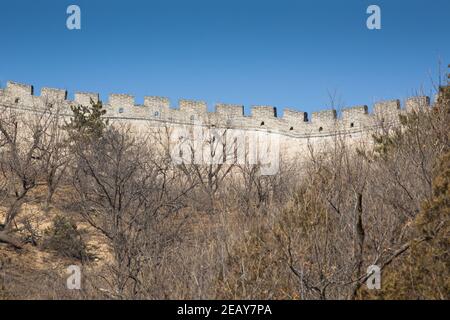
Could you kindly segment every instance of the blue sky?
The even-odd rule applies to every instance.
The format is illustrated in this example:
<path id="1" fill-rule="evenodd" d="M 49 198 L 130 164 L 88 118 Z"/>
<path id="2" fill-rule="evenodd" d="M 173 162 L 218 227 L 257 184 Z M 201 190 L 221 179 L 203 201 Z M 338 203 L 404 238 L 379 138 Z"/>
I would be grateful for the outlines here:
<path id="1" fill-rule="evenodd" d="M 450 14 L 450 0 L 375 1 L 357 0 L 336 1 L 262 0 L 143 0 L 115 1 L 93 0 L 51 0 L 29 1 L 2 1 L 0 8 L 0 80 L 3 87 L 8 80 L 34 84 L 37 93 L 42 86 L 67 88 L 71 97 L 75 91 L 96 91 L 105 102 L 109 93 L 129 93 L 135 95 L 137 103 L 142 103 L 144 95 L 168 96 L 175 107 L 179 98 L 206 100 L 211 110 L 215 102 L 244 104 L 247 108 L 251 105 L 275 105 L 280 111 L 284 107 L 292 107 L 309 112 L 326 108 L 329 104 L 328 92 L 335 92 L 339 104 L 347 106 L 372 103 L 381 99 L 404 98 L 422 87 L 427 94 L 431 88 L 429 73 L 437 78 L 439 57 L 445 66 L 450 63 L 450 44 L 448 30 Z M 82 15 L 82 30 L 71 31 L 66 28 L 66 10 L 69 4 L 79 4 Z M 366 9 L 371 3 L 381 6 L 382 30 L 368 30 L 366 26 Z"/>

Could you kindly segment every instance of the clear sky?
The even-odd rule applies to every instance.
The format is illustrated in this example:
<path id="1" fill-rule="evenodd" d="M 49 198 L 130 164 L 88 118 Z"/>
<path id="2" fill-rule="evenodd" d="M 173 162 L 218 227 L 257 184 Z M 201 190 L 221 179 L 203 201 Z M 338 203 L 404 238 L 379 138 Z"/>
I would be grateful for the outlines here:
<path id="1" fill-rule="evenodd" d="M 450 0 L 444 0 L 347 0 L 343 1 L 327 0 L 304 1 L 296 0 L 141 0 L 116 1 L 96 0 L 64 0 L 14 1 L 0 0 L 0 80 L 3 87 L 7 79 L 35 85 L 37 94 L 42 86 L 67 88 L 71 97 L 75 91 L 96 91 L 105 102 L 109 93 L 127 93 L 135 95 L 137 103 L 142 103 L 144 95 L 168 96 L 175 107 L 179 98 L 206 100 L 211 108 L 217 102 L 242 104 L 246 106 L 262 104 L 277 106 L 279 110 L 287 106 L 310 112 L 326 108 L 329 104 L 328 92 L 336 92 L 339 103 L 348 106 L 363 104 L 371 105 L 374 100 L 406 97 L 422 87 L 428 93 L 431 88 L 429 73 L 437 78 L 439 57 L 445 66 L 450 63 Z M 381 6 L 382 30 L 368 30 L 366 26 L 367 8 L 371 3 Z M 66 9 L 71 3 L 81 7 L 81 30 L 67 30 L 66 25 Z"/>

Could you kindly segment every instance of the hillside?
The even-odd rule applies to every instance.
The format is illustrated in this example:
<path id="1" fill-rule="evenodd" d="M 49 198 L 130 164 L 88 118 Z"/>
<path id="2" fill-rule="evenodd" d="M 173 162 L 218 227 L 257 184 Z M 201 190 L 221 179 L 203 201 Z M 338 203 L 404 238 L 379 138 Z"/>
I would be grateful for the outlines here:
<path id="1" fill-rule="evenodd" d="M 439 98 L 433 106 L 398 115 L 398 126 L 381 126 L 374 131 L 367 144 L 357 146 L 338 135 L 324 148 L 308 147 L 304 158 L 287 160 L 280 156 L 279 171 L 272 175 L 263 175 L 259 164 L 174 162 L 169 149 L 151 136 L 137 136 L 128 125 L 114 125 L 105 120 L 103 105 L 98 102 L 89 107 L 72 106 L 73 116 L 65 123 L 51 107 L 44 113 L 25 114 L 3 107 L 0 117 L 0 222 L 0 298 L 5 299 L 387 299 L 449 299 L 449 272 L 450 90 L 449 86 L 440 88 Z M 67 268 L 72 265 L 80 266 L 82 279 L 80 291 L 67 289 Z M 374 265 L 381 269 L 381 290 L 369 289 L 367 268 Z M 213 158 L 217 148 L 226 148 L 212 137 L 204 141 Z"/>

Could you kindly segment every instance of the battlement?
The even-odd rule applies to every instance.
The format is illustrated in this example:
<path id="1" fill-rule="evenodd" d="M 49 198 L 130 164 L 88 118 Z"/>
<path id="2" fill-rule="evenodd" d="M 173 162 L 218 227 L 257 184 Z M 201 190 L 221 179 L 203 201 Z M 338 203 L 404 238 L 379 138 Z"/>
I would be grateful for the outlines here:
<path id="1" fill-rule="evenodd" d="M 28 105 L 32 104 L 32 97 L 34 93 L 34 89 L 33 86 L 29 85 L 22 84 L 10 81 L 8 81 L 5 89 L 4 96 L 8 97 L 14 100 L 14 103 L 18 103 Z"/>
<path id="2" fill-rule="evenodd" d="M 251 116 L 257 119 L 264 119 L 277 117 L 277 110 L 275 107 L 271 106 L 253 106 L 251 109 Z"/>
<path id="3" fill-rule="evenodd" d="M 134 96 L 125 94 L 110 94 L 109 97 L 109 105 L 114 108 L 118 108 L 120 113 L 121 111 L 125 112 L 125 108 L 130 108 L 135 106 L 135 101 Z"/>
<path id="4" fill-rule="evenodd" d="M 161 110 L 169 110 L 170 106 L 170 102 L 168 98 L 164 97 L 152 96 L 145 96 L 144 99 L 144 106 Z"/>
<path id="5" fill-rule="evenodd" d="M 107 112 L 105 116 L 109 118 L 145 121 L 154 121 L 170 123 L 179 123 L 191 124 L 198 120 L 223 127 L 264 130 L 293 135 L 313 134 L 318 135 L 329 135 L 339 130 L 351 131 L 373 126 L 376 119 L 395 121 L 399 113 L 425 109 L 430 107 L 430 98 L 425 96 L 418 96 L 405 99 L 402 110 L 400 100 L 392 100 L 376 102 L 373 106 L 373 111 L 370 115 L 368 105 L 348 107 L 342 109 L 339 118 L 337 110 L 327 110 L 312 112 L 310 121 L 307 113 L 293 108 L 284 108 L 283 117 L 278 117 L 276 107 L 270 106 L 251 106 L 251 116 L 244 116 L 244 105 L 219 103 L 215 105 L 215 112 L 208 112 L 207 104 L 203 101 L 180 99 L 177 108 L 171 108 L 169 99 L 165 97 L 151 96 L 145 96 L 143 105 L 136 104 L 134 96 L 126 94 L 110 94 L 104 106 Z M 82 105 L 86 106 L 100 101 L 99 93 L 75 92 L 73 101 L 67 100 L 67 90 L 43 87 L 39 96 L 35 96 L 33 86 L 14 82 L 8 80 L 6 88 L 0 90 L 0 104 L 20 108 L 41 107 L 49 103 L 63 106 L 70 116 L 69 105 Z"/>
<path id="6" fill-rule="evenodd" d="M 34 89 L 32 85 L 29 85 L 17 83 L 12 81 L 8 81 L 7 83 L 6 90 L 7 94 L 13 96 L 18 96 L 25 95 L 23 96 L 29 95 L 33 95 L 34 93 Z"/>
<path id="7" fill-rule="evenodd" d="M 332 109 L 333 110 L 327 110 L 315 112 L 312 113 L 312 117 L 311 121 L 314 123 L 320 123 L 322 122 L 327 123 L 335 121 L 337 118 L 337 114 L 336 110 Z"/>
<path id="8" fill-rule="evenodd" d="M 400 100 L 396 99 L 397 100 L 390 100 L 378 102 L 374 104 L 374 113 L 377 114 L 385 114 L 383 115 L 396 114 L 400 109 Z"/>
<path id="9" fill-rule="evenodd" d="M 342 113 L 342 119 L 345 120 L 351 120 L 355 118 L 368 115 L 368 109 L 367 105 L 361 105 L 363 106 L 358 106 L 346 108 L 343 108 Z"/>
<path id="10" fill-rule="evenodd" d="M 95 104 L 99 102 L 99 94 L 97 93 L 77 92 L 74 96 L 74 100 L 75 104 L 77 104 L 87 106 L 91 105 L 93 103 Z"/>
<path id="11" fill-rule="evenodd" d="M 206 115 L 207 111 L 207 106 L 206 102 L 202 101 L 199 101 L 182 99 L 180 100 L 179 101 L 179 110 L 182 112 L 193 115 Z"/>
<path id="12" fill-rule="evenodd" d="M 289 123 L 290 124 L 300 124 L 304 123 L 308 121 L 308 114 L 305 112 L 294 110 L 289 108 L 285 108 L 287 109 L 284 109 L 283 119 Z"/>
<path id="13" fill-rule="evenodd" d="M 237 117 L 243 117 L 244 115 L 244 107 L 243 105 L 231 104 L 223 104 L 219 103 L 221 104 L 216 104 L 215 108 L 215 112 L 220 115 L 224 116 L 228 118 Z"/>
<path id="14" fill-rule="evenodd" d="M 55 102 L 67 100 L 67 91 L 62 89 L 48 88 L 42 88 L 41 91 L 41 97 L 46 98 L 48 102 Z"/>
<path id="15" fill-rule="evenodd" d="M 405 107 L 407 112 L 423 110 L 424 109 L 430 107 L 430 98 L 426 96 L 419 96 L 417 97 L 413 97 L 406 99 L 405 103 Z"/>

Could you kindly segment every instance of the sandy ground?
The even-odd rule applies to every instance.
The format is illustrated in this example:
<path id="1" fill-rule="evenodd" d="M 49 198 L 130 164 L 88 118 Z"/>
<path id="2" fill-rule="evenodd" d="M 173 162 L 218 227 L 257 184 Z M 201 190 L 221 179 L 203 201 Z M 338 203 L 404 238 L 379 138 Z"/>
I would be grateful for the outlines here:
<path id="1" fill-rule="evenodd" d="M 50 250 L 46 250 L 30 243 L 25 243 L 22 249 L 18 250 L 5 243 L 0 243 L 0 299 L 19 298 L 31 299 L 50 298 L 51 290 L 44 292 L 39 291 L 39 287 L 49 287 L 63 284 L 67 275 L 67 266 L 75 264 L 80 264 L 80 262 L 72 259 L 65 258 Z M 38 235 L 42 237 L 44 231 L 52 225 L 52 221 L 58 214 L 69 218 L 75 222 L 85 242 L 96 256 L 86 267 L 92 270 L 99 270 L 112 259 L 108 245 L 103 236 L 88 224 L 84 222 L 79 214 L 63 208 L 60 204 L 67 203 L 69 193 L 61 189 L 55 196 L 54 201 L 55 205 L 51 206 L 48 212 L 43 209 L 39 200 L 30 195 L 30 201 L 22 206 L 21 212 L 16 219 L 15 225 L 19 231 L 13 235 L 21 239 L 26 238 L 27 232 L 23 230 L 24 226 L 24 221 L 28 221 Z M 0 222 L 4 221 L 8 201 L 3 200 L 0 206 Z"/>

